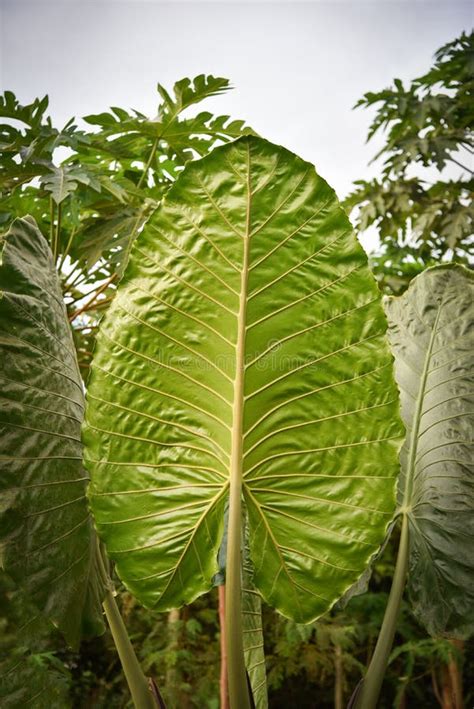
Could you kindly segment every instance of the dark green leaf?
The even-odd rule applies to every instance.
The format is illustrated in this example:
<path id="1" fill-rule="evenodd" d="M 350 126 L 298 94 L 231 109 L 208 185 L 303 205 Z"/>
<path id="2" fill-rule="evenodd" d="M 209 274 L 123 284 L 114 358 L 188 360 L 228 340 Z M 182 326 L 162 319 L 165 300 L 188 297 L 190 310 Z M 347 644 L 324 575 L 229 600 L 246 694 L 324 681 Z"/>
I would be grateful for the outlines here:
<path id="1" fill-rule="evenodd" d="M 0 528 L 3 544 L 3 566 L 38 609 L 62 630 L 70 644 L 77 644 L 82 631 L 98 633 L 103 630 L 101 607 L 101 586 L 95 570 L 96 542 L 85 495 L 88 478 L 83 466 L 80 433 L 84 404 L 83 389 L 59 283 L 48 245 L 31 219 L 17 219 L 1 242 L 0 289 L 0 330 L 2 405 L 0 417 L 3 511 Z"/>
<path id="2" fill-rule="evenodd" d="M 388 299 L 386 309 L 389 321 L 389 335 L 395 358 L 396 376 L 401 392 L 402 415 L 407 431 L 407 438 L 401 454 L 402 471 L 400 479 L 399 503 L 401 510 L 408 515 L 410 539 L 408 589 L 415 613 L 432 635 L 467 636 L 474 631 L 474 588 L 472 582 L 474 571 L 474 489 L 472 477 L 473 459 L 474 403 L 473 388 L 474 359 L 472 352 L 474 285 L 473 274 L 460 266 L 440 266 L 426 271 L 416 278 L 402 297 Z"/>

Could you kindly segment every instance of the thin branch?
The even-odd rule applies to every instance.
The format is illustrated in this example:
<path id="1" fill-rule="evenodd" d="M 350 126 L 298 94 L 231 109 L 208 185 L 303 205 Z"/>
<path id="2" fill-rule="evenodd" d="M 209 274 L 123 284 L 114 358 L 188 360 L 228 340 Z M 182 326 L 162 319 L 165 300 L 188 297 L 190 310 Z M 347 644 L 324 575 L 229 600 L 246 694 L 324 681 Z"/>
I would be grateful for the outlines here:
<path id="1" fill-rule="evenodd" d="M 71 247 L 73 239 L 77 230 L 75 226 L 73 228 L 65 249 L 62 255 L 61 259 L 57 268 L 58 272 L 61 272 L 62 267 Z"/>
<path id="2" fill-rule="evenodd" d="M 59 203 L 57 213 L 57 220 L 55 236 L 54 245 L 53 256 L 55 264 L 58 256 L 59 247 L 60 233 L 61 226 L 62 208 L 61 203 Z"/>
<path id="3" fill-rule="evenodd" d="M 67 304 L 71 305 L 71 304 L 82 300 L 95 293 L 100 286 L 96 285 L 93 288 L 88 291 L 84 293 L 80 293 L 77 297 L 69 296 L 67 297 L 71 298 L 71 302 Z"/>
<path id="4" fill-rule="evenodd" d="M 80 331 L 97 329 L 99 325 L 95 324 L 88 324 L 90 325 L 85 325 L 78 327 L 74 327 L 74 331 L 76 332 L 80 332 Z"/>
<path id="5" fill-rule="evenodd" d="M 448 159 L 459 166 L 460 167 L 464 170 L 473 175 L 474 175 L 474 171 L 469 168 L 451 156 Z"/>
<path id="6" fill-rule="evenodd" d="M 54 203 L 52 197 L 50 197 L 50 245 L 52 252 L 53 250 L 54 238 L 54 220 L 55 222 L 54 213 Z"/>
<path id="7" fill-rule="evenodd" d="M 113 281 L 116 278 L 117 274 L 115 273 L 97 290 L 92 298 L 83 306 L 77 310 L 69 316 L 69 322 L 73 322 L 78 316 L 90 308 L 91 304 L 95 302 L 98 296 L 108 288 L 108 287 Z"/>
<path id="8" fill-rule="evenodd" d="M 159 142 L 159 137 L 154 141 L 151 152 L 142 174 L 139 181 L 137 185 L 137 189 L 139 190 L 148 174 L 148 171 L 155 156 L 156 152 Z"/>

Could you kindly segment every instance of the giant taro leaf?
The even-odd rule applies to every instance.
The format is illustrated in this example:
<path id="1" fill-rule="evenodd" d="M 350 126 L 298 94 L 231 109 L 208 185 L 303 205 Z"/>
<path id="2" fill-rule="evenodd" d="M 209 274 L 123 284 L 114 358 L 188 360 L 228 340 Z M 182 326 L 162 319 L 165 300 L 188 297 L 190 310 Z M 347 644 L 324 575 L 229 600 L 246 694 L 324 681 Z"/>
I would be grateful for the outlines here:
<path id="1" fill-rule="evenodd" d="M 474 570 L 474 492 L 472 472 L 472 436 L 474 428 L 474 398 L 472 389 L 474 368 L 473 347 L 473 318 L 474 286 L 472 273 L 460 266 L 440 266 L 426 271 L 415 279 L 402 297 L 387 299 L 386 309 L 390 326 L 389 335 L 395 357 L 396 376 L 401 392 L 402 416 L 407 429 L 407 438 L 402 450 L 399 500 L 401 508 L 408 516 L 410 541 L 408 587 L 415 613 L 433 635 L 447 634 L 462 637 L 472 633 L 474 626 L 474 587 L 472 581 Z"/>
<path id="2" fill-rule="evenodd" d="M 301 623 L 319 617 L 358 578 L 380 542 L 393 512 L 401 428 L 391 359 L 385 339 L 386 323 L 376 286 L 365 257 L 332 190 L 310 165 L 286 150 L 258 138 L 247 137 L 220 148 L 185 169 L 134 244 L 127 270 L 101 329 L 88 388 L 87 424 L 84 431 L 86 463 L 92 478 L 90 497 L 98 529 L 124 583 L 145 605 L 161 610 L 189 602 L 210 588 L 217 561 L 233 455 L 233 474 L 241 477 L 250 526 L 250 547 L 256 587 L 269 603 Z"/>
<path id="3" fill-rule="evenodd" d="M 1 487 L 3 500 L 0 530 L 3 548 L 3 566 L 36 608 L 53 621 L 73 646 L 78 641 L 81 631 L 99 632 L 103 629 L 100 604 L 101 589 L 95 570 L 96 543 L 85 494 L 88 477 L 83 467 L 80 435 L 84 404 L 83 390 L 59 282 L 48 245 L 33 221 L 18 218 L 0 242 L 0 383 Z"/>

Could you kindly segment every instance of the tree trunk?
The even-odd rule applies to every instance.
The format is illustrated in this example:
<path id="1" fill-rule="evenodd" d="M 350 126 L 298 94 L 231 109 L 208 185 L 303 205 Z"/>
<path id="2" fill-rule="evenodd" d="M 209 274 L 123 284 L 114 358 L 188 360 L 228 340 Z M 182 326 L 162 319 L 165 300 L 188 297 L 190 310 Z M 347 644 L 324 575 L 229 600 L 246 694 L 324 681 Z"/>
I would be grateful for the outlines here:
<path id="1" fill-rule="evenodd" d="M 181 706 L 180 703 L 182 698 L 179 686 L 179 679 L 176 660 L 168 657 L 167 662 L 166 677 L 165 682 L 167 703 L 171 709 L 176 709 Z M 173 609 L 168 613 L 167 626 L 167 633 L 168 639 L 167 648 L 167 652 L 172 653 L 177 652 L 179 648 L 180 632 L 180 609 Z"/>
<path id="2" fill-rule="evenodd" d="M 335 645 L 335 656 L 334 660 L 335 674 L 334 697 L 334 709 L 343 709 L 343 684 L 344 680 L 343 675 L 343 669 L 342 650 L 340 645 Z"/>
<path id="3" fill-rule="evenodd" d="M 454 653 L 447 665 L 442 668 L 442 709 L 463 709 L 462 673 L 458 657 Z M 464 644 L 463 641 L 453 640 L 451 642 L 458 654 L 462 652 Z"/>

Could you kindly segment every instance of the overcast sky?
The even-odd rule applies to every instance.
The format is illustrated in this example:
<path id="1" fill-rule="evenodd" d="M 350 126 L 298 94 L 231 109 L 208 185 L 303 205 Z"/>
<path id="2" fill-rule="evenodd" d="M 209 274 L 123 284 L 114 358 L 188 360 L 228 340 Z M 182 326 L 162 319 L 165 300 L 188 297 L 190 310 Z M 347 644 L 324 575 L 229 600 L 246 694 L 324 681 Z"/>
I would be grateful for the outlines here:
<path id="1" fill-rule="evenodd" d="M 366 166 L 378 145 L 364 144 L 371 113 L 351 108 L 363 92 L 387 87 L 395 75 L 406 80 L 427 71 L 435 49 L 473 26 L 473 3 L 456 0 L 318 0 L 303 2 L 227 2 L 160 2 L 156 0 L 33 0 L 0 0 L 0 88 L 13 90 L 24 103 L 39 95 L 49 93 L 51 114 L 59 124 L 71 117 L 101 111 L 111 105 L 132 107 L 154 116 L 157 108 L 156 82 L 169 87 L 179 78 L 207 73 L 230 78 L 235 90 L 206 102 L 205 109 L 244 119 L 261 135 L 290 149 L 313 163 L 342 197 L 349 192 L 353 180 L 375 174 L 378 168 Z"/>

